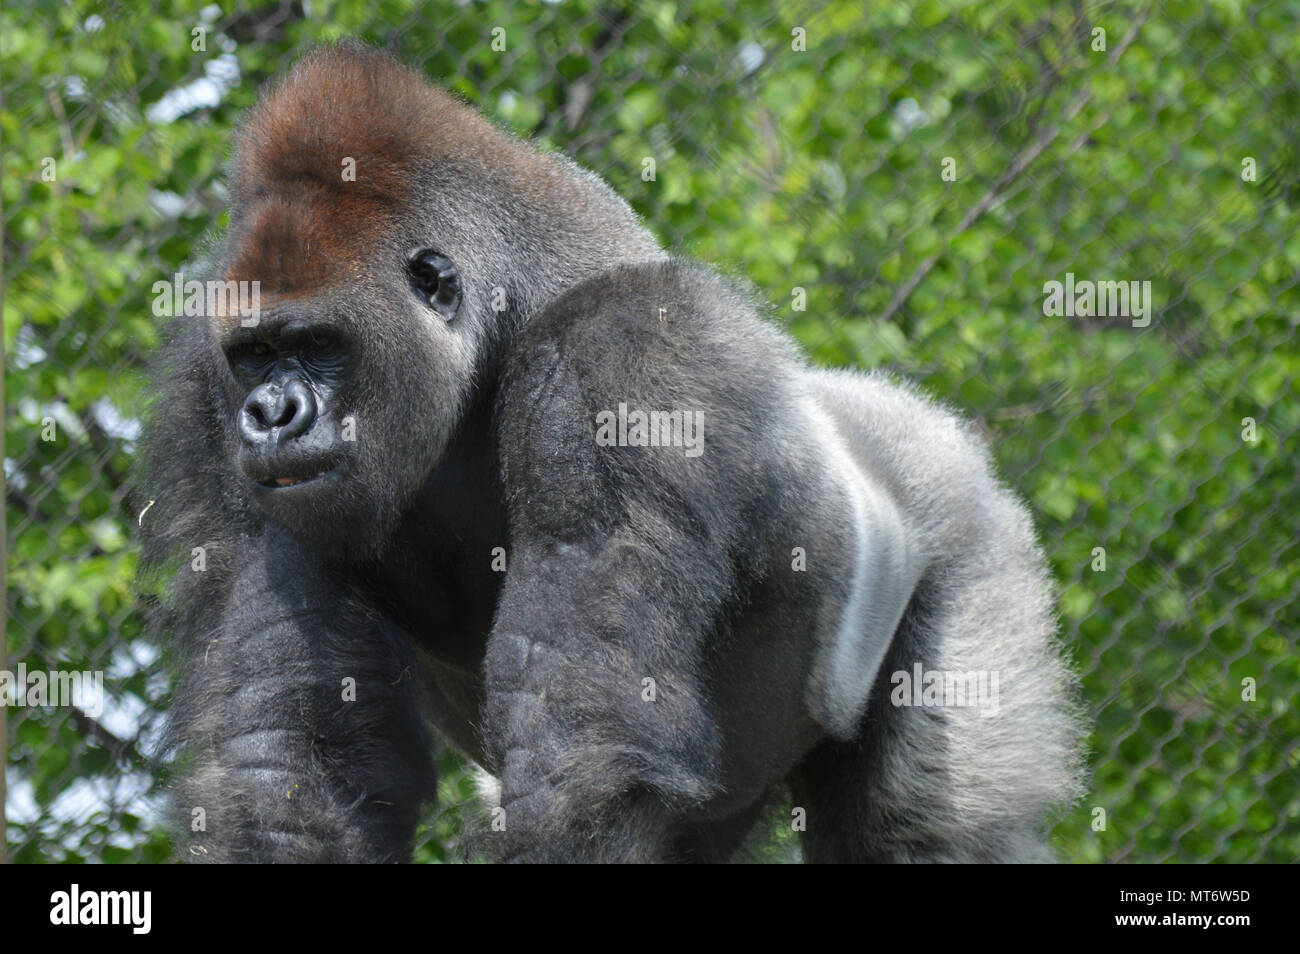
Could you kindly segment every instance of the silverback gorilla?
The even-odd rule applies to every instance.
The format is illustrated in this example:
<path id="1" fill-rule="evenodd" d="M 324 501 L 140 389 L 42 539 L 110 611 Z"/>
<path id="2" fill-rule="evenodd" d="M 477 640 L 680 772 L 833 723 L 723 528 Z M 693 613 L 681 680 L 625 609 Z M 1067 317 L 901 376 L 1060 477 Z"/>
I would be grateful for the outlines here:
<path id="1" fill-rule="evenodd" d="M 601 178 L 513 138 L 380 51 L 348 43 L 315 50 L 261 98 L 235 139 L 229 228 L 212 253 L 215 282 L 260 282 L 256 315 L 221 306 L 169 323 L 142 455 L 146 565 L 169 577 L 161 624 L 180 668 L 168 739 L 183 758 L 173 802 L 185 858 L 213 861 L 406 861 L 421 807 L 434 796 L 436 737 L 448 741 L 499 778 L 499 804 L 475 842 L 498 861 L 708 861 L 732 858 L 770 800 L 793 796 L 793 820 L 807 861 L 1047 860 L 1047 820 L 1078 794 L 1080 728 L 1072 678 L 1057 646 L 1051 588 L 1026 510 L 997 480 L 980 439 L 954 415 L 880 375 L 813 369 L 750 297 L 710 270 L 669 255 Z"/>

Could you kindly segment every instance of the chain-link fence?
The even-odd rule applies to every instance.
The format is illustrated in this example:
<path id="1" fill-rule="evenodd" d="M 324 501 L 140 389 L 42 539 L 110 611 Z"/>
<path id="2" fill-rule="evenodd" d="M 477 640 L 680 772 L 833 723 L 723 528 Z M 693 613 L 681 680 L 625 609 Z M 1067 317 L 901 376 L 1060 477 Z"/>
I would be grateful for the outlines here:
<path id="1" fill-rule="evenodd" d="M 145 383 L 140 368 L 157 339 L 151 288 L 197 266 L 206 234 L 223 224 L 222 168 L 233 125 L 262 83 L 314 41 L 352 34 L 390 48 L 515 131 L 568 152 L 626 196 L 666 244 L 751 281 L 818 362 L 896 369 L 983 424 L 1006 476 L 1030 502 L 1060 587 L 1060 613 L 1093 720 L 1090 793 L 1054 830 L 1061 857 L 1084 861 L 1294 861 L 1300 854 L 1300 660 L 1296 653 L 1300 518 L 1296 504 L 1300 287 L 1300 1 L 1270 3 L 912 3 L 570 2 L 323 0 L 262 4 L 11 0 L 0 10 L 6 371 L 7 657 L 5 844 L 10 860 L 163 860 L 171 849 L 158 820 L 158 727 L 169 702 L 160 649 L 145 638 L 132 537 L 143 502 L 128 479 Z M 472 787 L 460 762 L 446 755 L 440 803 L 422 833 L 419 860 L 450 858 Z M 33 689 L 37 672 L 102 672 L 104 694 L 53 707 Z"/>

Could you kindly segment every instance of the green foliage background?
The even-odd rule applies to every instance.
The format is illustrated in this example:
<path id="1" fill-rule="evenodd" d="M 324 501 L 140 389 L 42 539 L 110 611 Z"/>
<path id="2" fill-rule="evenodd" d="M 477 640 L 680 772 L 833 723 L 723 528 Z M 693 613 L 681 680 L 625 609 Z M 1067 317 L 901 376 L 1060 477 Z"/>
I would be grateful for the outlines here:
<path id="1" fill-rule="evenodd" d="M 153 812 L 164 771 L 151 747 L 168 698 L 157 652 L 144 641 L 130 533 L 142 506 L 127 481 L 143 360 L 156 341 L 150 286 L 196 264 L 206 236 L 223 224 L 221 173 L 233 126 L 260 84 L 314 40 L 356 35 L 391 47 L 518 133 L 566 151 L 607 178 L 668 244 L 749 280 L 820 363 L 898 369 L 985 426 L 1007 477 L 1030 501 L 1061 589 L 1062 622 L 1094 720 L 1091 793 L 1054 830 L 1062 857 L 1080 861 L 1294 861 L 1300 854 L 1297 460 L 1300 282 L 1300 1 L 1064 4 L 922 0 L 913 3 L 571 2 L 336 0 L 203 7 L 174 1 L 9 0 L 0 10 L 5 290 L 8 668 L 106 668 L 113 712 L 99 720 L 63 709 L 8 709 L 8 855 L 16 861 L 165 860 L 171 850 Z M 1082 280 L 1151 280 L 1157 310 L 1146 329 L 1123 321 L 1043 316 L 1043 284 L 1070 271 Z M 442 806 L 430 816 L 418 857 L 448 860 L 472 788 L 454 757 L 445 757 Z M 221 94 L 170 116 L 157 111 L 203 77 L 216 78 Z M 194 28 L 206 26 L 206 51 L 191 49 Z M 494 27 L 505 28 L 506 51 L 491 48 Z M 955 182 L 940 176 L 945 156 L 955 159 Z M 656 160 L 655 181 L 641 178 L 645 156 Z M 40 439 L 48 417 L 57 421 L 55 441 Z M 795 287 L 806 289 L 807 310 L 794 310 Z"/>

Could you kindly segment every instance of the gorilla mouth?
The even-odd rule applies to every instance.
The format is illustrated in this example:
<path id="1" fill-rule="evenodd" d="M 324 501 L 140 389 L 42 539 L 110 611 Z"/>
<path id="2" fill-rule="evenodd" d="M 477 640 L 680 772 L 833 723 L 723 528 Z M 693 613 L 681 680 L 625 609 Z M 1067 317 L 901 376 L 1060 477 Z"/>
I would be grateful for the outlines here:
<path id="1" fill-rule="evenodd" d="M 332 472 L 336 468 L 326 468 L 307 476 L 292 476 L 278 477 L 268 480 L 256 482 L 261 486 L 268 489 L 286 488 L 312 482 Z"/>

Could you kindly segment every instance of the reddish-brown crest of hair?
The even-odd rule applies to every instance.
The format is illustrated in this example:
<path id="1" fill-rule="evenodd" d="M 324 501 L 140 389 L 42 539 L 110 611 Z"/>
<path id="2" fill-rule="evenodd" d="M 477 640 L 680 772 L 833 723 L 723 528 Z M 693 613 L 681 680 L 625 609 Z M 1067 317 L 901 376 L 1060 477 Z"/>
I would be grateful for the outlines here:
<path id="1" fill-rule="evenodd" d="M 428 84 L 422 74 L 369 47 L 351 43 L 315 49 L 261 99 L 237 135 L 233 175 L 228 280 L 260 280 L 263 295 L 296 295 L 355 278 L 364 252 L 410 199 L 420 167 L 438 156 L 466 151 L 488 156 L 490 160 L 520 159 L 521 147 L 464 104 Z M 355 181 L 344 180 L 345 158 L 355 161 Z"/>

